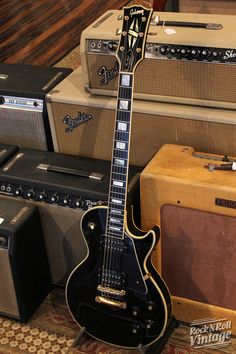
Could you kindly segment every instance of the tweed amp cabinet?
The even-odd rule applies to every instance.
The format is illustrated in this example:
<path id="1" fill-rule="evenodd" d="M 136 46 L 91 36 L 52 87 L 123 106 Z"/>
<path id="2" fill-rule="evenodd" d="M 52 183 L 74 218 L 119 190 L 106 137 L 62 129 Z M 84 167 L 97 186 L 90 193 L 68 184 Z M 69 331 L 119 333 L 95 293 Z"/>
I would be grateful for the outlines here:
<path id="1" fill-rule="evenodd" d="M 0 199 L 0 286 L 0 314 L 25 322 L 29 319 L 36 309 L 51 290 L 51 280 L 49 266 L 46 251 L 38 208 L 27 205 L 24 201 L 10 200 L 1 196 Z"/>
<path id="2" fill-rule="evenodd" d="M 52 140 L 49 127 L 47 111 L 45 101 L 45 95 L 50 90 L 68 75 L 72 71 L 69 69 L 50 67 L 42 67 L 20 64 L 10 64 L 0 63 L 0 142 L 8 144 L 16 144 L 22 147 L 33 148 L 43 150 L 52 150 Z"/>
<path id="3" fill-rule="evenodd" d="M 133 112 L 130 157 L 131 164 L 144 166 L 160 148 L 164 144 L 168 143 L 194 146 L 196 150 L 220 154 L 233 154 L 236 150 L 236 111 L 166 103 L 134 100 L 133 105 Z M 46 98 L 51 129 L 55 151 L 69 154 L 109 160 L 112 152 L 113 129 L 115 120 L 116 98 L 91 95 L 84 90 L 82 73 L 79 67 L 48 94 Z"/>
<path id="4" fill-rule="evenodd" d="M 236 44 L 234 36 L 234 30 L 236 26 L 236 16 L 222 15 L 194 14 L 163 12 L 154 12 L 154 16 L 150 26 L 150 30 L 147 40 L 145 58 L 136 69 L 134 88 L 134 98 L 163 101 L 214 107 L 231 108 L 236 108 L 236 92 L 234 88 L 234 84 L 236 77 Z M 121 11 L 111 11 L 107 12 L 83 31 L 81 37 L 81 61 L 85 75 L 85 82 L 90 91 L 94 94 L 115 95 L 117 88 L 118 62 L 115 55 L 116 49 L 120 34 L 121 20 Z"/>
<path id="5" fill-rule="evenodd" d="M 59 154 L 53 152 L 27 149 L 20 149 L 18 154 L 14 156 L 11 160 L 0 169 L 0 194 L 11 199 L 19 199 L 30 205 L 38 206 L 40 214 L 53 284 L 64 286 L 68 276 L 74 268 L 86 255 L 86 247 L 80 231 L 80 220 L 83 213 L 89 208 L 93 206 L 100 205 L 108 200 L 110 168 L 110 162 Z M 127 203 L 134 205 L 135 213 L 139 213 L 139 175 L 141 171 L 140 167 L 135 166 L 131 166 L 128 191 L 128 198 Z"/>
<path id="6" fill-rule="evenodd" d="M 236 280 L 236 245 L 235 240 L 236 218 L 236 191 L 235 172 L 231 170 L 218 170 L 213 167 L 235 160 L 233 158 L 224 156 L 207 154 L 197 152 L 191 147 L 167 144 L 163 146 L 142 172 L 140 180 L 141 192 L 141 209 L 142 227 L 147 230 L 155 224 L 159 225 L 161 230 L 161 245 L 153 255 L 153 261 L 160 271 L 169 288 L 174 300 L 174 312 L 177 319 L 189 322 L 202 318 L 226 318 L 232 320 L 233 330 L 236 334 L 236 300 L 235 296 Z"/>

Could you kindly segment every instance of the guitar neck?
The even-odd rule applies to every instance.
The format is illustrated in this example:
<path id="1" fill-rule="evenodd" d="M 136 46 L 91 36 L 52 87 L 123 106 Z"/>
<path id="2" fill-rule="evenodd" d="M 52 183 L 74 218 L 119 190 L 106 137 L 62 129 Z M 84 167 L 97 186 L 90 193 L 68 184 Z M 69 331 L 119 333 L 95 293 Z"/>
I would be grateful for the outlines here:
<path id="1" fill-rule="evenodd" d="M 119 76 L 119 80 L 117 104 L 116 115 L 113 144 L 113 152 L 111 166 L 110 183 L 108 204 L 108 208 L 106 228 L 106 235 L 117 238 L 123 238 L 124 221 L 126 206 L 126 202 L 128 179 L 129 153 L 131 130 L 132 109 L 133 89 L 133 73 L 120 72 Z"/>

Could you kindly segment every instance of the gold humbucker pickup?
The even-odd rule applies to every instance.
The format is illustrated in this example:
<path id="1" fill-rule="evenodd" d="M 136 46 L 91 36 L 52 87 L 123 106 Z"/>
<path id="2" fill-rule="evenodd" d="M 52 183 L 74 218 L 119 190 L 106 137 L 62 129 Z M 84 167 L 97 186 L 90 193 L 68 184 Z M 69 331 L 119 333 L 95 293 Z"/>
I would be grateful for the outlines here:
<path id="1" fill-rule="evenodd" d="M 110 299 L 102 297 L 103 296 L 96 296 L 95 299 L 96 302 L 111 306 L 116 307 L 122 309 L 126 309 L 127 306 L 126 302 L 123 302 Z"/>
<path id="2" fill-rule="evenodd" d="M 102 286 L 103 285 L 98 285 L 97 289 L 98 291 L 107 293 L 112 295 L 123 296 L 126 294 L 125 290 L 120 290 L 108 287 Z"/>

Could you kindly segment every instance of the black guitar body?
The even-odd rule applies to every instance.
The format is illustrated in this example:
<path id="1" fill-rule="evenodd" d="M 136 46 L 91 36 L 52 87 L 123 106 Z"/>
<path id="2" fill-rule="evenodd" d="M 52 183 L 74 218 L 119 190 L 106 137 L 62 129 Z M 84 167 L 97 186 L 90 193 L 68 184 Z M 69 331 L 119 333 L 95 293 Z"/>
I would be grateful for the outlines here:
<path id="1" fill-rule="evenodd" d="M 104 238 L 107 215 L 107 207 L 96 207 L 86 212 L 81 221 L 81 226 L 88 249 L 87 257 L 71 274 L 67 282 L 66 291 L 67 304 L 72 315 L 79 325 L 86 328 L 86 332 L 97 339 L 116 345 L 128 348 L 134 348 L 140 345 L 146 346 L 151 344 L 161 337 L 171 317 L 171 301 L 169 293 L 163 281 L 151 263 L 150 254 L 156 242 L 156 236 L 153 229 L 146 234 L 137 229 L 134 237 L 127 229 L 122 240 Z"/>

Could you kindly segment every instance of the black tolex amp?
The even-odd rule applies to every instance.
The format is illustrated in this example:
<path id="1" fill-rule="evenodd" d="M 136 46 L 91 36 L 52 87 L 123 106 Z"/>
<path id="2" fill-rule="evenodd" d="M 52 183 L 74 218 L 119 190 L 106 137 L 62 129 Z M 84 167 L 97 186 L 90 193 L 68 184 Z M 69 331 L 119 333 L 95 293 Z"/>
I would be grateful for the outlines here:
<path id="1" fill-rule="evenodd" d="M 86 255 L 86 246 L 83 240 L 80 229 L 80 220 L 83 213 L 92 206 L 100 205 L 108 200 L 110 169 L 110 161 L 100 160 L 56 153 L 47 151 L 26 149 L 20 149 L 18 153 L 11 158 L 0 170 L 0 194 L 10 198 L 18 198 L 23 199 L 30 204 L 37 205 L 39 208 L 43 229 L 53 284 L 64 285 L 68 276 L 72 270 Z M 136 204 L 138 211 L 139 191 L 139 172 L 141 172 L 141 168 L 136 166 L 131 166 L 129 183 L 127 203 L 132 204 Z"/>
<path id="2" fill-rule="evenodd" d="M 52 141 L 48 119 L 47 110 L 45 103 L 45 96 L 50 91 L 72 71 L 71 69 L 54 67 L 44 67 L 21 64 L 12 64 L 0 63 L 0 142 L 8 144 L 16 144 L 23 147 L 45 150 L 53 150 Z"/>
<path id="3" fill-rule="evenodd" d="M 0 166 L 1 166 L 9 159 L 19 150 L 18 146 L 14 145 L 2 144 L 0 142 Z"/>

